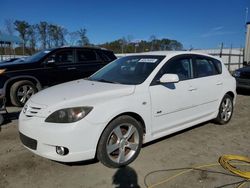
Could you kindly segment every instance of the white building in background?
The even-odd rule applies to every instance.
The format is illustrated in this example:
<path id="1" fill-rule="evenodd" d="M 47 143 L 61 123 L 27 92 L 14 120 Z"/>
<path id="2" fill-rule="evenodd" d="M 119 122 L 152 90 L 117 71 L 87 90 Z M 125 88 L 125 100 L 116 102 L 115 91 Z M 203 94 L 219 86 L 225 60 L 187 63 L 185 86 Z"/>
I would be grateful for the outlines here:
<path id="1" fill-rule="evenodd" d="M 247 30 L 246 35 L 245 52 L 244 57 L 244 59 L 245 63 L 250 64 L 250 23 L 249 21 L 246 25 Z"/>
<path id="2" fill-rule="evenodd" d="M 228 48 L 230 49 L 224 48 L 226 49 L 211 49 L 191 50 L 193 51 L 208 54 L 216 57 L 221 59 L 221 60 L 227 67 L 230 71 L 234 71 L 234 70 L 239 68 L 243 66 L 243 58 L 244 54 L 243 49 L 237 48 Z M 114 54 L 118 57 L 117 58 L 123 57 L 129 55 L 138 55 L 141 53 L 129 53 L 125 54 Z"/>
<path id="3" fill-rule="evenodd" d="M 196 52 L 205 53 L 214 56 L 221 59 L 221 60 L 227 67 L 230 71 L 234 71 L 234 70 L 239 68 L 243 66 L 243 64 L 244 50 L 241 48 L 227 48 L 223 49 L 212 49 L 196 50 L 192 50 Z"/>

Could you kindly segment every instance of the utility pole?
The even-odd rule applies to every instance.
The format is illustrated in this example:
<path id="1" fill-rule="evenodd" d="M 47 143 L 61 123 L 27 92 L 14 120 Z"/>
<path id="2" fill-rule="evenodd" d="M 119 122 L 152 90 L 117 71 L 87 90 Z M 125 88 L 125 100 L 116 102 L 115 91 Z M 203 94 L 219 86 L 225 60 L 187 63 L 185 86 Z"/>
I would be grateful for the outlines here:
<path id="1" fill-rule="evenodd" d="M 247 29 L 246 23 L 248 22 L 248 7 L 246 7 L 246 11 L 245 20 L 245 25 Z"/>
<path id="2" fill-rule="evenodd" d="M 223 45 L 224 47 L 223 41 L 220 46 L 220 59 L 222 57 L 223 51 Z"/>

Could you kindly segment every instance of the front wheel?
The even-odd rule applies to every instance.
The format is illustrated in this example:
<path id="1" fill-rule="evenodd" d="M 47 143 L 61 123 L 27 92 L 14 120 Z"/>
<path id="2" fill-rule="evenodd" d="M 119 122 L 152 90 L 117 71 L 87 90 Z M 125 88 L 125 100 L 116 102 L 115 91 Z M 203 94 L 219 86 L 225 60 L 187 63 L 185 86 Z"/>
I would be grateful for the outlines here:
<path id="1" fill-rule="evenodd" d="M 127 165 L 136 159 L 140 151 L 142 144 L 143 135 L 143 131 L 140 123 L 136 120 L 129 116 L 125 115 L 117 118 L 110 123 L 104 131 L 99 141 L 97 152 L 97 157 L 105 166 L 109 167 L 116 168 Z"/>
<path id="2" fill-rule="evenodd" d="M 232 116 L 234 107 L 233 104 L 233 99 L 230 95 L 226 94 L 223 98 L 220 105 L 219 110 L 219 112 L 215 120 L 215 121 L 217 124 L 221 124 L 221 125 L 225 124 L 229 122 Z"/>
<path id="3" fill-rule="evenodd" d="M 37 92 L 37 89 L 35 85 L 30 81 L 26 80 L 21 80 L 23 81 L 19 81 L 13 84 L 10 89 L 10 95 L 11 103 L 15 106 L 20 106 L 18 107 L 24 106 L 24 105 L 31 96 Z"/>

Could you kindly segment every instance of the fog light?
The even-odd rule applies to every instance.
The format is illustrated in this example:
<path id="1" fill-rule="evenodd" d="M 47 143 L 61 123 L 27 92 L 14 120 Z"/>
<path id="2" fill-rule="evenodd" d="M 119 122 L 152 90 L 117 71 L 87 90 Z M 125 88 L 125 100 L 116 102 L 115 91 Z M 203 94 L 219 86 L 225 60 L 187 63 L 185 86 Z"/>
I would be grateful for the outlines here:
<path id="1" fill-rule="evenodd" d="M 58 155 L 62 155 L 63 156 L 68 154 L 69 152 L 69 150 L 65 147 L 60 146 L 56 146 L 56 152 Z"/>

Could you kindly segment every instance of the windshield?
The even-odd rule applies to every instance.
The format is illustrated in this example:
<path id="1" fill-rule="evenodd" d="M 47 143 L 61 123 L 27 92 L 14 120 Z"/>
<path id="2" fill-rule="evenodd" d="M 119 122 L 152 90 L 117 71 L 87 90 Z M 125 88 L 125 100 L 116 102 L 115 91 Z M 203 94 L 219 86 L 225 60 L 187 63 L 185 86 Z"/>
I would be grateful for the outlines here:
<path id="1" fill-rule="evenodd" d="M 140 84 L 146 80 L 146 79 L 160 62 L 166 57 L 164 56 L 140 55 L 141 56 L 129 56 L 118 59 L 105 66 L 104 68 L 97 72 L 89 78 L 89 80 L 105 82 L 112 83 L 116 83 L 134 85 Z"/>
<path id="2" fill-rule="evenodd" d="M 47 50 L 44 50 L 37 53 L 31 56 L 26 58 L 24 61 L 27 62 L 33 62 L 38 61 L 42 58 L 46 56 L 47 54 L 51 52 L 51 49 Z"/>

